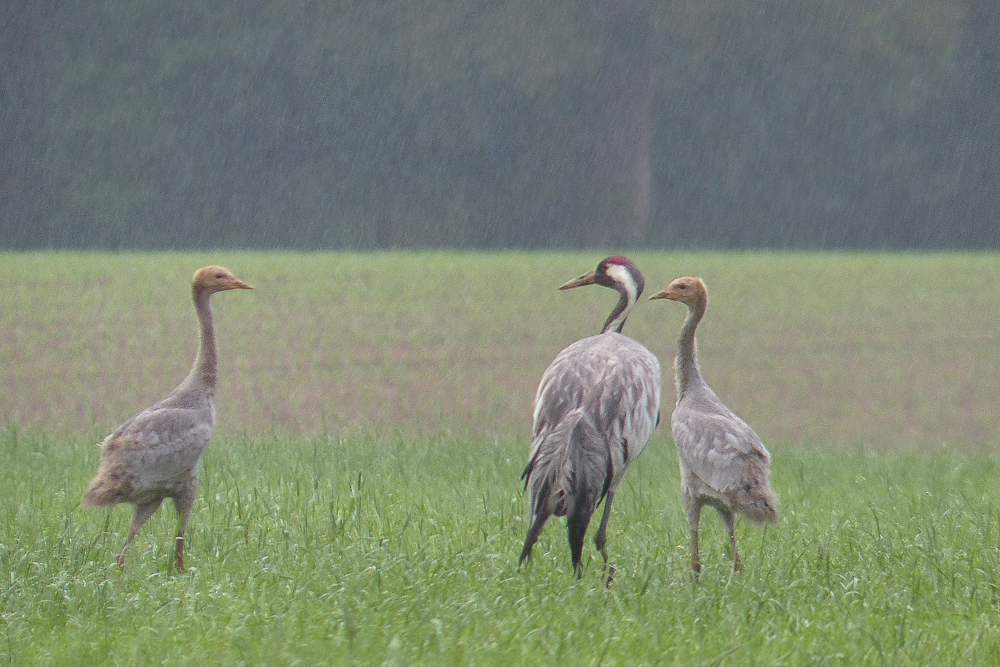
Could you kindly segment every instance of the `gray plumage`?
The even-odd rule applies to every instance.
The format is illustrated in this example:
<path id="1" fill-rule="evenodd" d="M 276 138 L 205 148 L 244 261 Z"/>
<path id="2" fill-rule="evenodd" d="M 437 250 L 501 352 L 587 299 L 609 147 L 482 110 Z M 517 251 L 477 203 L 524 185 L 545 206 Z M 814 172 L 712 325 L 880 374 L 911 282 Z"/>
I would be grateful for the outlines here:
<path id="1" fill-rule="evenodd" d="M 676 279 L 665 289 L 653 295 L 650 299 L 665 298 L 685 303 L 689 309 L 680 336 L 675 364 L 677 388 L 677 402 L 670 422 L 679 458 L 683 500 L 691 532 L 693 571 L 700 572 L 698 533 L 700 512 L 705 504 L 714 507 L 720 514 L 729 533 L 734 571 L 742 568 L 735 537 L 735 511 L 756 523 L 778 523 L 777 500 L 769 485 L 769 453 L 753 429 L 727 407 L 703 379 L 697 361 L 695 331 L 707 308 L 707 291 L 701 279 L 685 277 Z"/>
<path id="2" fill-rule="evenodd" d="M 196 272 L 192 280 L 192 293 L 201 329 L 199 352 L 190 373 L 168 396 L 129 419 L 104 440 L 99 469 L 82 500 L 86 506 L 106 506 L 124 502 L 134 504 L 135 510 L 129 535 L 118 556 L 119 565 L 124 567 L 126 549 L 142 526 L 167 498 L 173 499 L 179 518 L 179 528 L 176 540 L 176 563 L 178 570 L 184 570 L 183 551 L 184 534 L 196 493 L 198 480 L 198 465 L 203 451 L 214 430 L 217 355 L 210 302 L 211 293 L 232 289 L 253 289 L 221 266 L 206 266 Z"/>
<path id="3" fill-rule="evenodd" d="M 603 517 L 594 542 L 607 563 L 606 532 L 612 501 L 630 463 L 640 455 L 659 419 L 661 370 L 657 358 L 643 346 L 619 332 L 643 288 L 642 277 L 632 263 L 622 256 L 604 259 L 596 270 L 562 285 L 561 290 L 588 284 L 599 284 L 617 289 L 622 296 L 600 334 L 577 341 L 560 352 L 544 373 L 535 396 L 532 451 L 522 477 L 526 490 L 530 490 L 529 527 L 520 562 L 530 558 L 533 546 L 550 516 L 566 516 L 571 556 L 575 573 L 581 577 L 582 544 L 589 521 L 601 500 L 605 502 Z"/>

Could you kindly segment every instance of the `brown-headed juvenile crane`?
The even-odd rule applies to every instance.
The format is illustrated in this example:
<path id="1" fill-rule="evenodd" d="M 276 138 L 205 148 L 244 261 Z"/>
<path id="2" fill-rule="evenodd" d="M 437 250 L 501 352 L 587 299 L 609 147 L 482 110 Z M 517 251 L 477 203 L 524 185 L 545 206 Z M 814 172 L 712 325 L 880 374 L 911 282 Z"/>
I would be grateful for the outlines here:
<path id="1" fill-rule="evenodd" d="M 214 429 L 217 353 L 210 298 L 216 292 L 235 289 L 252 289 L 249 285 L 233 276 L 226 268 L 212 265 L 199 269 L 192 278 L 193 299 L 200 325 L 200 344 L 196 359 L 188 376 L 166 397 L 128 420 L 104 440 L 99 468 L 82 501 L 87 506 L 107 506 L 125 502 L 133 504 L 135 509 L 129 535 L 117 558 L 120 567 L 124 567 L 126 551 L 140 529 L 166 498 L 171 498 L 178 514 L 179 526 L 176 542 L 176 568 L 184 570 L 183 556 L 184 534 L 196 494 L 199 462 L 203 451 Z"/>
<path id="2" fill-rule="evenodd" d="M 582 546 L 589 522 L 600 501 L 604 500 L 603 516 L 594 541 L 607 566 L 606 533 L 612 501 L 630 463 L 640 455 L 659 420 L 661 373 L 658 359 L 642 345 L 620 333 L 645 284 L 641 273 L 628 258 L 616 255 L 602 260 L 595 270 L 562 284 L 560 290 L 595 284 L 617 290 L 621 296 L 600 334 L 577 341 L 561 351 L 543 374 L 534 400 L 533 441 L 529 461 L 522 475 L 526 490 L 530 489 L 529 528 L 519 563 L 531 558 L 532 548 L 550 515 L 566 516 L 572 563 L 578 579 L 582 576 Z"/>
<path id="3" fill-rule="evenodd" d="M 707 289 L 699 278 L 683 277 L 675 280 L 665 289 L 653 295 L 649 299 L 671 299 L 685 304 L 689 309 L 680 335 L 675 363 L 677 402 L 670 421 L 679 458 L 683 503 L 690 527 L 692 548 L 691 564 L 696 576 L 700 571 L 699 543 L 698 538 L 700 513 L 703 506 L 710 505 L 718 511 L 728 531 L 734 572 L 742 568 L 735 533 L 735 513 L 739 512 L 755 523 L 778 523 L 777 500 L 769 485 L 769 453 L 755 432 L 723 403 L 703 379 L 697 362 L 695 331 L 707 309 Z"/>

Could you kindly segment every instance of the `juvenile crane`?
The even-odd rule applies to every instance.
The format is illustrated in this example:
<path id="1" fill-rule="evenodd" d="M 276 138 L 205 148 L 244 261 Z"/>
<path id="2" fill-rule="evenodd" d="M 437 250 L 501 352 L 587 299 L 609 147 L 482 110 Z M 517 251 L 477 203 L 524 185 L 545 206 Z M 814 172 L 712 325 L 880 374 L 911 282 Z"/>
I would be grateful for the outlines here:
<path id="1" fill-rule="evenodd" d="M 659 420 L 661 373 L 658 359 L 642 345 L 620 333 L 645 284 L 641 273 L 629 259 L 614 255 L 601 261 L 595 270 L 562 284 L 562 290 L 593 284 L 615 289 L 621 296 L 599 334 L 578 341 L 563 349 L 543 374 L 537 390 L 534 405 L 532 450 L 522 478 L 530 492 L 530 524 L 519 563 L 531 558 L 532 549 L 550 515 L 566 516 L 572 563 L 578 579 L 582 576 L 582 546 L 590 519 L 603 498 L 605 504 L 602 519 L 594 541 L 607 566 L 606 533 L 612 501 L 629 464 L 640 455 Z"/>
<path id="2" fill-rule="evenodd" d="M 697 362 L 695 331 L 707 309 L 707 289 L 699 278 L 683 277 L 675 280 L 665 289 L 653 295 L 649 299 L 671 299 L 687 305 L 688 312 L 681 331 L 675 363 L 677 402 L 670 421 L 679 458 L 683 502 L 690 528 L 692 549 L 691 564 L 696 576 L 700 571 L 699 542 L 699 519 L 702 506 L 709 505 L 718 511 L 728 531 L 734 572 L 742 569 L 735 533 L 735 512 L 739 512 L 755 523 L 778 523 L 777 500 L 769 485 L 769 453 L 755 432 L 723 403 L 703 379 Z"/>
<path id="3" fill-rule="evenodd" d="M 197 490 L 199 459 L 214 429 L 217 353 L 210 298 L 213 293 L 235 289 L 253 289 L 248 284 L 236 278 L 225 268 L 213 265 L 200 268 L 192 278 L 192 294 L 200 326 L 200 344 L 196 359 L 188 376 L 166 397 L 128 420 L 104 440 L 99 468 L 82 501 L 87 506 L 107 506 L 125 502 L 133 504 L 135 509 L 129 535 L 117 558 L 118 566 L 124 567 L 126 551 L 140 529 L 166 498 L 171 498 L 178 514 L 179 526 L 176 542 L 176 565 L 179 572 L 184 569 L 183 555 L 184 535 Z"/>

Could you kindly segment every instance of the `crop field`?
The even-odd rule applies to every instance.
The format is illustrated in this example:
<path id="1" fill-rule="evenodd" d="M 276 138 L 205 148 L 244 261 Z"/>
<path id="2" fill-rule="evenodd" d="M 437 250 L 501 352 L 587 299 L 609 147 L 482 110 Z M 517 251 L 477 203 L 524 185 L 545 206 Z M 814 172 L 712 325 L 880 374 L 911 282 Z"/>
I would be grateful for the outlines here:
<path id="1" fill-rule="evenodd" d="M 724 528 L 713 511 L 702 514 L 702 577 L 692 582 L 673 443 L 664 423 L 616 496 L 607 538 L 615 580 L 605 587 L 600 558 L 587 539 L 582 581 L 572 577 L 563 519 L 550 521 L 528 567 L 516 567 L 527 524 L 519 476 L 526 461 L 532 398 L 539 377 L 559 348 L 600 328 L 616 297 L 597 286 L 558 293 L 557 285 L 596 266 L 601 253 L 222 253 L 210 254 L 0 253 L 0 559 L 0 665 L 297 664 L 394 665 L 811 665 L 997 664 L 1000 660 L 1000 382 L 1000 256 L 984 254 L 630 253 L 646 277 L 648 295 L 679 275 L 701 275 L 708 285 L 711 305 L 698 336 L 702 369 L 718 394 L 759 432 L 772 452 L 772 483 L 781 501 L 782 523 L 765 529 L 738 524 L 745 572 L 731 573 Z M 188 570 L 171 569 L 173 511 L 168 502 L 140 532 L 123 573 L 113 562 L 127 532 L 130 510 L 84 511 L 78 502 L 97 465 L 100 440 L 123 420 L 173 389 L 191 365 L 198 337 L 188 284 L 192 271 L 209 261 L 224 264 L 256 289 L 213 297 L 221 353 L 217 435 L 207 448 L 187 541 Z M 664 414 L 673 406 L 670 363 L 684 308 L 675 303 L 643 301 L 625 331 L 659 355 L 665 371 Z"/>
<path id="2" fill-rule="evenodd" d="M 596 266 L 600 253 L 410 253 L 359 254 L 226 253 L 204 254 L 0 254 L 0 387 L 0 414 L 25 428 L 97 437 L 171 389 L 188 371 L 197 346 L 197 326 L 190 298 L 189 277 L 201 264 L 222 263 L 256 287 L 255 292 L 225 293 L 213 298 L 220 347 L 219 430 L 224 435 L 250 435 L 278 429 L 297 434 L 378 428 L 426 433 L 450 432 L 529 435 L 532 397 L 542 371 L 564 345 L 599 330 L 617 295 L 598 286 L 558 292 L 557 285 Z M 683 274 L 705 278 L 711 302 L 698 336 L 702 368 L 721 396 L 771 442 L 992 450 L 1000 427 L 1000 329 L 1000 255 L 961 254 L 632 253 L 645 276 L 649 295 Z M 624 330 L 658 355 L 668 376 L 684 309 L 676 303 L 642 301 Z"/>

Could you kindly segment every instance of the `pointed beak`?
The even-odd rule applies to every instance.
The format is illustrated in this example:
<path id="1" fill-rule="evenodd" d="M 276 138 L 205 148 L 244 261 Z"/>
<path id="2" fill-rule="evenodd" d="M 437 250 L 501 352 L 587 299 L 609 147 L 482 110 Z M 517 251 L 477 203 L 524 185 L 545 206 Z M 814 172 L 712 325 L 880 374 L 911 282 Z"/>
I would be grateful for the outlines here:
<path id="1" fill-rule="evenodd" d="M 596 271 L 594 270 L 568 281 L 561 285 L 558 289 L 564 290 L 586 285 L 595 284 Z"/>
<path id="2" fill-rule="evenodd" d="M 235 279 L 231 285 L 230 289 L 243 289 L 252 290 L 253 287 L 241 280 L 233 278 Z"/>
<path id="3" fill-rule="evenodd" d="M 673 298 L 670 296 L 669 287 L 653 294 L 649 298 L 650 300 L 659 299 L 668 299 Z"/>

